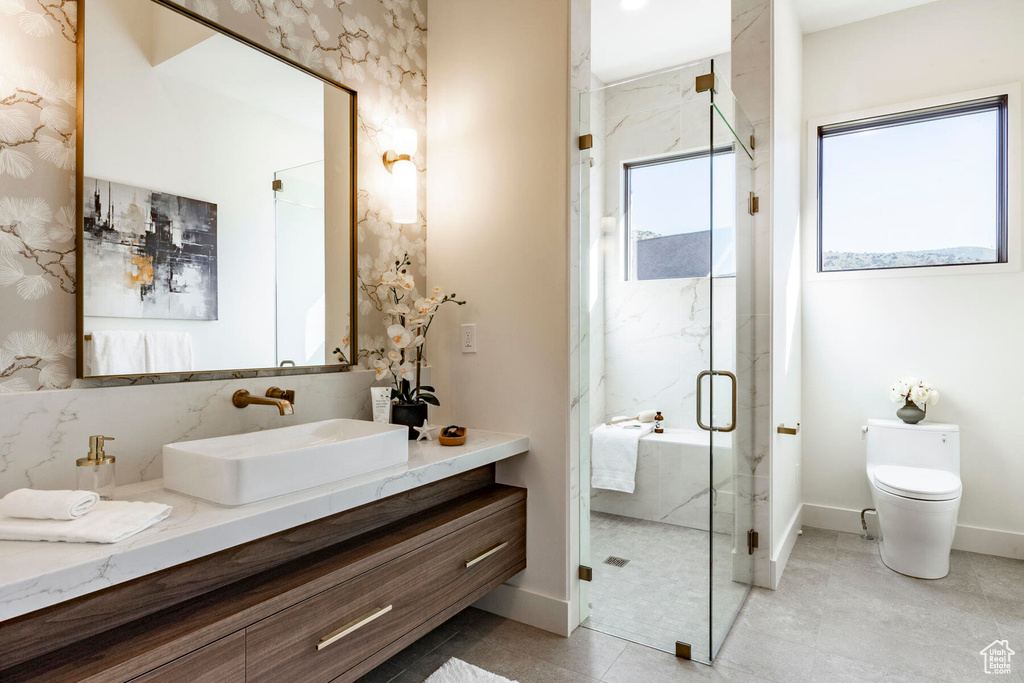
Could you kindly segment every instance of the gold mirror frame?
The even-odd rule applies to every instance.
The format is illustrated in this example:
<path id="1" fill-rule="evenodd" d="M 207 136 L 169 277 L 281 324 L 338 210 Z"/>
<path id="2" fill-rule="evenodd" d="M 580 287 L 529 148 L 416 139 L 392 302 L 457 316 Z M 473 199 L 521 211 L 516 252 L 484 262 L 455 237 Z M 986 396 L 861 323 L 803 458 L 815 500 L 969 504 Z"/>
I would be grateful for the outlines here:
<path id="1" fill-rule="evenodd" d="M 85 350 L 83 265 L 84 249 L 84 99 L 86 26 L 85 9 L 88 0 L 77 0 L 77 20 L 78 28 L 76 76 L 76 264 L 79 281 L 76 290 L 76 376 L 78 380 L 99 386 L 111 386 L 191 381 L 329 373 L 346 371 L 358 364 L 357 256 L 358 182 L 357 165 L 358 95 L 356 90 L 313 71 L 288 57 L 279 54 L 170 0 L 148 0 L 199 23 L 204 26 L 319 80 L 347 92 L 350 96 L 350 176 L 352 180 L 350 189 L 349 282 L 350 295 L 349 362 L 327 365 L 227 369 L 194 371 L 183 373 L 153 373 L 119 376 L 112 375 L 84 377 Z"/>

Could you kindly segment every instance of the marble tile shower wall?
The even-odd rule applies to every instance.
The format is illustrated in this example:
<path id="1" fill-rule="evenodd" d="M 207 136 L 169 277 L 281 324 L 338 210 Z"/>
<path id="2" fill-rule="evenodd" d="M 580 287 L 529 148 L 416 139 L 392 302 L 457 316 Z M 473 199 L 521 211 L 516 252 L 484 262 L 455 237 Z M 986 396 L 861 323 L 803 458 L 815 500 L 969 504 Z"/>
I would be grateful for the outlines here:
<path id="1" fill-rule="evenodd" d="M 570 329 L 569 370 L 570 391 L 569 396 L 569 539 L 581 538 L 581 524 L 589 524 L 588 485 L 581 485 L 580 471 L 589 472 L 589 448 L 579 436 L 589 414 L 590 388 L 588 374 L 580 370 L 590 363 L 589 313 L 584 307 L 572 304 L 580 301 L 581 284 L 588 270 L 585 261 L 581 259 L 583 245 L 588 244 L 582 222 L 586 213 L 580 203 L 582 183 L 590 177 L 582 174 L 578 142 L 584 120 L 580 106 L 580 95 L 588 89 L 592 77 L 590 51 L 591 0 L 570 0 L 570 75 L 569 101 L 570 131 L 567 153 L 569 157 L 569 253 L 570 295 L 569 320 Z M 579 605 L 590 603 L 586 582 L 570 581 L 570 604 L 575 606 L 569 618 L 574 625 L 581 613 Z M 569 567 L 580 565 L 581 543 L 570 542 Z"/>
<path id="2" fill-rule="evenodd" d="M 753 218 L 753 262 L 751 267 L 753 300 L 749 317 L 742 334 L 752 335 L 753 356 L 740 363 L 741 381 L 752 381 L 754 392 L 752 405 L 740 406 L 739 417 L 750 426 L 749 437 L 753 443 L 749 474 L 740 474 L 737 484 L 740 495 L 751 495 L 754 500 L 754 527 L 763 539 L 770 539 L 769 479 L 771 468 L 770 444 L 772 438 L 770 394 L 771 344 L 771 178 L 770 174 L 771 50 L 771 0 L 732 0 L 731 87 L 752 124 L 756 141 L 753 164 L 754 192 L 760 199 L 760 211 Z M 754 580 L 759 586 L 769 585 L 770 551 L 769 542 L 761 542 L 762 547 L 754 551 Z"/>
<path id="3" fill-rule="evenodd" d="M 76 288 L 74 241 L 76 10 L 75 0 L 13 0 L 0 3 L 0 386 L 0 392 L 69 388 L 73 380 Z M 409 252 L 421 280 L 425 275 L 425 209 L 416 225 L 402 226 L 390 223 L 389 176 L 378 160 L 391 143 L 389 131 L 397 125 L 419 129 L 420 207 L 425 206 L 426 0 L 321 0 L 314 3 L 283 0 L 179 0 L 182 5 L 359 92 L 359 282 L 360 348 L 383 331 L 372 285 L 395 257 Z"/>

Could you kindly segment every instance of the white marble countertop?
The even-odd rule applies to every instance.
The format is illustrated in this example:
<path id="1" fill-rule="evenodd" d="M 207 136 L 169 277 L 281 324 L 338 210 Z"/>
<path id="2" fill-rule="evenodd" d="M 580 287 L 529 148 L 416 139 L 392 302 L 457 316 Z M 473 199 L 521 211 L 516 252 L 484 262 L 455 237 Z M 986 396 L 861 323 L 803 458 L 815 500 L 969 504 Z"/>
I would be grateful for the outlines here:
<path id="1" fill-rule="evenodd" d="M 170 517 L 147 530 L 116 544 L 86 544 L 15 541 L 0 541 L 0 622 L 272 534 L 526 452 L 530 444 L 526 436 L 469 430 L 464 446 L 442 447 L 436 442 L 410 442 L 409 462 L 343 481 L 230 509 L 193 499 L 162 489 L 162 479 L 118 487 L 114 499 L 161 502 L 174 506 Z"/>

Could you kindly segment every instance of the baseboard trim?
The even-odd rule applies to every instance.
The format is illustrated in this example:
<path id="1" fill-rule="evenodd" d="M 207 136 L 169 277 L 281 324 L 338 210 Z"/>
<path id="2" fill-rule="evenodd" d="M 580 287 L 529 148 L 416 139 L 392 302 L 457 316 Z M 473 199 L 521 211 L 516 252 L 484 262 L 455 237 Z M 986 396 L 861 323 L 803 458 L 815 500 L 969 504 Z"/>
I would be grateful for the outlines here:
<path id="1" fill-rule="evenodd" d="M 777 589 L 788 560 L 798 538 L 804 522 L 804 506 L 800 504 L 794 514 L 788 525 L 781 545 L 777 554 L 770 560 L 770 582 L 769 587 L 773 590 Z"/>
<path id="2" fill-rule="evenodd" d="M 570 636 L 570 602 L 535 593 L 506 583 L 499 586 L 475 603 L 474 607 L 566 637 Z"/>
<path id="3" fill-rule="evenodd" d="M 952 548 L 978 553 L 1024 560 L 1024 533 L 990 529 L 958 524 Z M 860 518 L 860 511 L 804 503 L 803 508 L 803 524 L 807 526 L 852 533 L 862 533 Z"/>

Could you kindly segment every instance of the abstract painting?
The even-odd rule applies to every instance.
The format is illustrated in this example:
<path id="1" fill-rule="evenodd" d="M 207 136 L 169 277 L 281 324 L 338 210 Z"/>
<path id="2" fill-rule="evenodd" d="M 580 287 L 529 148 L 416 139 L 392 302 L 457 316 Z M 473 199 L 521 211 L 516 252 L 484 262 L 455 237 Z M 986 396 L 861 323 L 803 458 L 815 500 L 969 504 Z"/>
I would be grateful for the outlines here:
<path id="1" fill-rule="evenodd" d="M 217 248 L 217 204 L 93 178 L 85 177 L 84 182 L 84 235 L 83 244 L 84 316 L 201 320 L 216 320 L 218 315 Z"/>

